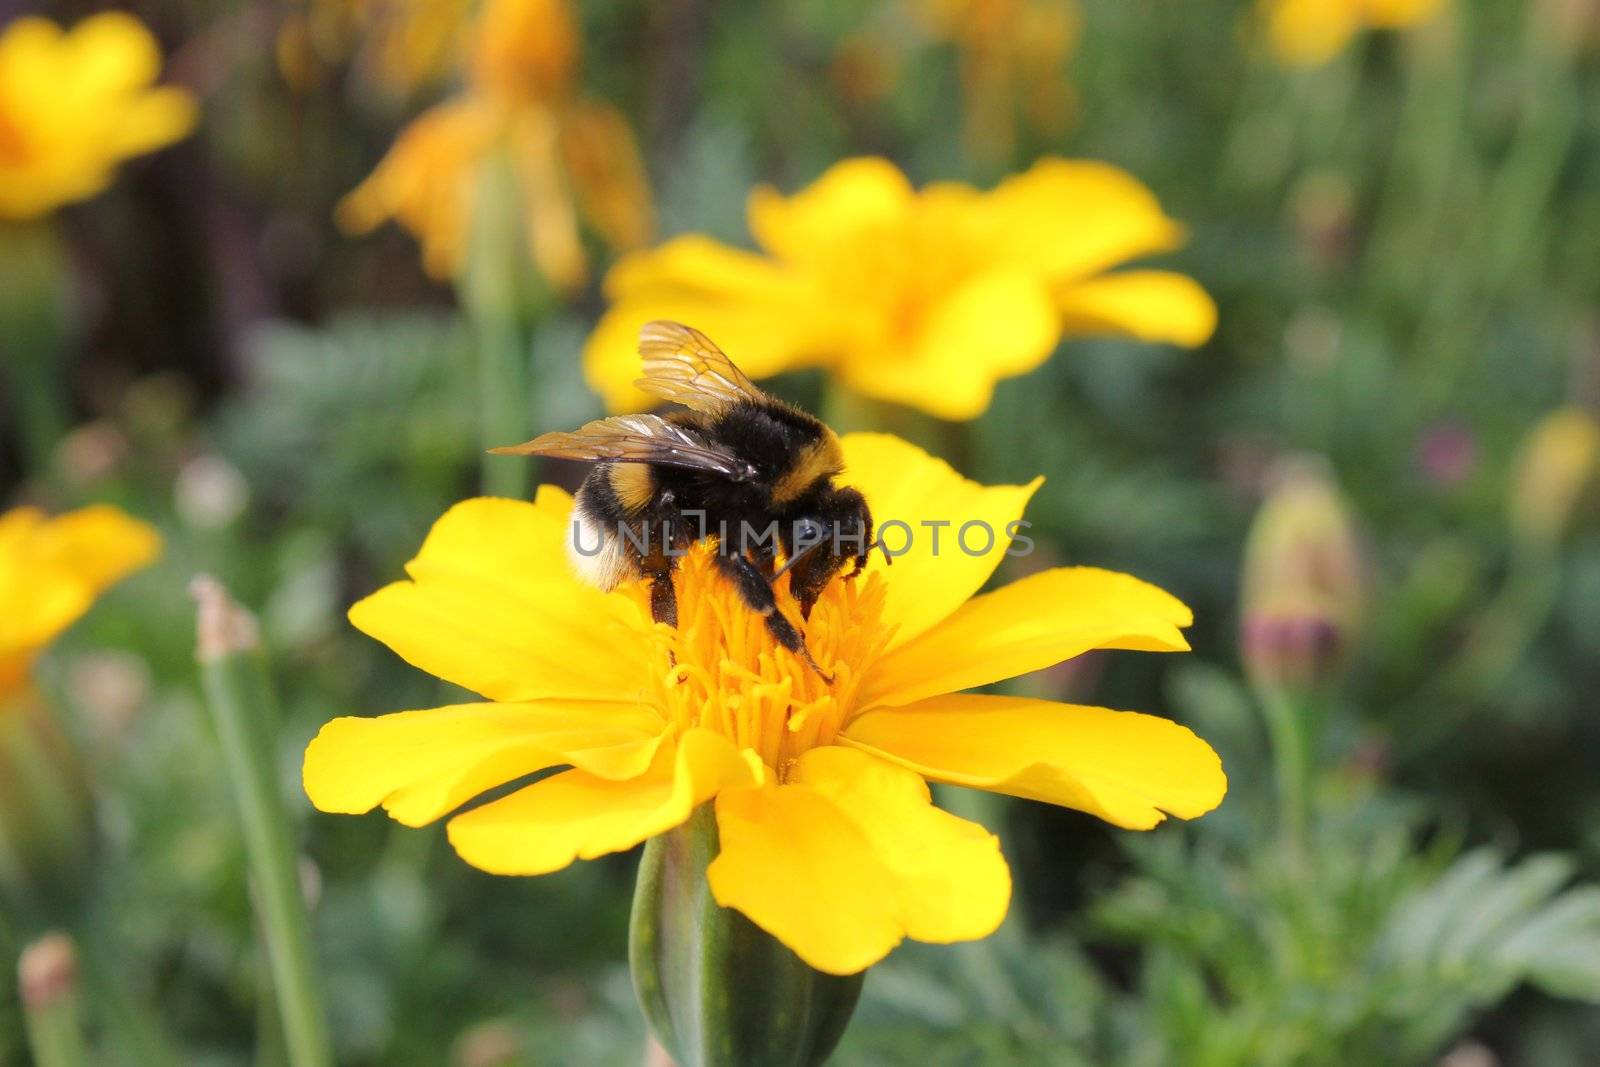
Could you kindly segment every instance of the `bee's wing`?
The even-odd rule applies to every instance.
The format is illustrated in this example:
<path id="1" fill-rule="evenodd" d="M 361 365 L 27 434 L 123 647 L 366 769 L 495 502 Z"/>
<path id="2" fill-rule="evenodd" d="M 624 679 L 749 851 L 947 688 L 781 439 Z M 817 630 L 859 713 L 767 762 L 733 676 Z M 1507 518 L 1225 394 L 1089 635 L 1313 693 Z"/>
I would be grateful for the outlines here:
<path id="1" fill-rule="evenodd" d="M 644 377 L 634 383 L 638 388 L 657 397 L 701 412 L 718 413 L 741 400 L 764 399 L 766 395 L 747 378 L 711 340 L 695 329 L 672 321 L 653 321 L 642 326 L 638 350 L 643 360 Z"/>
<path id="2" fill-rule="evenodd" d="M 725 447 L 703 441 L 683 427 L 654 414 L 618 416 L 592 421 L 572 432 L 551 432 L 523 444 L 490 449 L 493 453 L 511 455 L 537 455 L 576 460 L 649 463 L 705 471 L 736 481 L 747 481 L 757 473 L 752 465 Z"/>

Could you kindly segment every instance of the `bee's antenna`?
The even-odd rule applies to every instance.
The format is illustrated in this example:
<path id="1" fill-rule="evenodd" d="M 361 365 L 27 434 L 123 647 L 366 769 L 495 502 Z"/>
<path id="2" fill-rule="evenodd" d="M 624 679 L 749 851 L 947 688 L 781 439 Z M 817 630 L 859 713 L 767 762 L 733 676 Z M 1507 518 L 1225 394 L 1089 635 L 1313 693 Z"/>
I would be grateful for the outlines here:
<path id="1" fill-rule="evenodd" d="M 892 566 L 894 556 L 888 552 L 886 546 L 883 541 L 879 538 L 869 545 L 867 551 L 868 555 L 874 549 L 880 550 L 885 560 L 886 566 Z"/>

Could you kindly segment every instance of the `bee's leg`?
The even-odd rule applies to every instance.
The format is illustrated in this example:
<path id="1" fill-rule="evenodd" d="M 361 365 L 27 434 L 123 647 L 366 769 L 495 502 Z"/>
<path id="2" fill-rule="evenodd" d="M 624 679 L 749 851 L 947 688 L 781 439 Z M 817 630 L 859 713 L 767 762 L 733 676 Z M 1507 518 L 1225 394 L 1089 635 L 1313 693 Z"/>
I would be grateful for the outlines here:
<path id="1" fill-rule="evenodd" d="M 676 559 L 663 553 L 653 553 L 641 560 L 641 569 L 650 582 L 650 595 L 652 618 L 653 622 L 664 623 L 675 628 L 678 624 L 677 599 L 672 578 Z"/>
<path id="2" fill-rule="evenodd" d="M 732 581 L 740 597 L 751 610 L 761 615 L 770 634 L 782 646 L 801 659 L 829 685 L 833 683 L 833 677 L 823 671 L 813 658 L 802 637 L 789 620 L 778 609 L 771 585 L 750 560 L 741 555 L 717 554 L 716 563 L 719 570 Z"/>
<path id="3" fill-rule="evenodd" d="M 673 579 L 675 559 L 658 553 L 654 553 L 641 560 L 641 570 L 650 583 L 650 601 L 652 622 L 666 624 L 674 629 L 678 627 L 678 605 Z M 668 655 L 669 664 L 676 667 L 676 654 L 669 650 Z"/>
<path id="4" fill-rule="evenodd" d="M 652 620 L 676 628 L 678 623 L 676 594 L 670 573 L 657 573 L 650 576 L 651 583 L 650 592 Z"/>

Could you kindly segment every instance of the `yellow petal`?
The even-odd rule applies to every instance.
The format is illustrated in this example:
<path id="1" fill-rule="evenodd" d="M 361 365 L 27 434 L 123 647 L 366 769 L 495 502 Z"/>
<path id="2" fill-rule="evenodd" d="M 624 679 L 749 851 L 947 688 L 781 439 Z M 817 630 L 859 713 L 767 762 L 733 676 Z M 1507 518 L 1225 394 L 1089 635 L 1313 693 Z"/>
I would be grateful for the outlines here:
<path id="1" fill-rule="evenodd" d="M 1198 283 L 1181 274 L 1158 271 L 1127 271 L 1079 282 L 1066 287 L 1057 298 L 1066 333 L 1119 333 L 1149 342 L 1167 342 L 1187 347 L 1197 347 L 1212 337 L 1218 317 L 1214 301 Z"/>
<path id="2" fill-rule="evenodd" d="M 529 106 L 507 117 L 502 148 L 510 161 L 528 247 L 535 266 L 557 289 L 570 294 L 587 282 L 588 263 L 579 228 L 577 210 L 557 148 L 558 126 L 555 114 L 544 107 Z M 509 191 L 482 196 L 478 201 L 488 225 L 511 224 L 519 209 L 509 198 Z M 472 226 L 486 224 L 475 217 Z"/>
<path id="3" fill-rule="evenodd" d="M 832 745 L 807 751 L 801 758 L 791 781 L 821 793 L 863 834 L 888 873 L 899 920 L 907 936 L 925 942 L 947 943 L 987 937 L 1002 923 L 1010 900 L 1011 878 L 997 838 L 983 827 L 934 807 L 926 782 L 917 774 L 857 750 Z"/>
<path id="4" fill-rule="evenodd" d="M 794 264 L 824 260 L 857 239 L 862 233 L 897 224 L 913 206 L 914 191 L 905 177 L 892 163 L 880 158 L 854 158 L 837 163 L 801 192 L 787 197 L 770 187 L 757 187 L 748 200 L 749 227 L 758 242 L 773 255 Z"/>
<path id="5" fill-rule="evenodd" d="M 836 806 L 815 789 L 788 786 L 726 790 L 716 800 L 721 852 L 706 870 L 710 889 L 720 905 L 738 910 L 791 949 L 812 968 L 832 974 L 854 974 L 878 962 L 903 939 L 904 929 L 889 881 L 889 873 L 865 835 Z"/>
<path id="6" fill-rule="evenodd" d="M 44 522 L 35 534 L 39 545 L 33 561 L 40 568 L 58 569 L 87 587 L 96 595 L 134 571 L 151 563 L 161 552 L 161 537 L 153 527 L 109 505 L 94 505 L 60 515 Z"/>
<path id="7" fill-rule="evenodd" d="M 1088 277 L 1137 257 L 1168 251 L 1182 243 L 1184 229 L 1164 214 L 1155 196 L 1136 178 L 1113 165 L 1093 161 L 1044 159 L 1023 174 L 1006 179 L 985 200 L 993 225 L 992 249 L 999 261 L 1038 270 L 1057 283 Z"/>
<path id="8" fill-rule="evenodd" d="M 1270 7 L 1268 19 L 1268 37 L 1274 53 L 1285 63 L 1297 66 L 1316 66 L 1328 61 L 1342 49 L 1359 27 L 1360 15 L 1359 0 L 1276 0 Z"/>
<path id="9" fill-rule="evenodd" d="M 847 360 L 838 368 L 845 382 L 861 394 L 918 408 L 941 419 L 960 420 L 976 418 L 988 408 L 996 381 L 1035 369 L 1053 352 L 1060 335 L 1059 317 L 1048 288 L 1037 275 L 1023 271 L 1003 270 L 983 273 L 961 286 L 931 309 L 916 341 L 907 352 Z"/>
<path id="10" fill-rule="evenodd" d="M 492 874 L 531 875 L 560 870 L 577 858 L 587 859 L 627 849 L 684 822 L 695 807 L 723 789 L 753 782 L 752 769 L 728 740 L 710 731 L 696 728 L 686 732 L 675 746 L 663 744 L 647 774 L 629 781 L 610 781 L 581 770 L 566 771 L 526 787 L 506 797 L 456 817 L 447 826 L 450 841 L 464 861 Z"/>
<path id="11" fill-rule="evenodd" d="M 563 115 L 560 134 L 561 152 L 584 214 L 596 231 L 616 250 L 639 248 L 651 240 L 655 227 L 654 212 L 645 171 L 630 127 L 621 112 L 607 105 L 579 101 Z"/>
<path id="12" fill-rule="evenodd" d="M 1194 819 L 1218 806 L 1226 790 L 1226 780 L 1216 753 L 1187 728 L 1164 719 L 1138 713 L 1012 697 L 958 695 L 935 698 L 908 706 L 869 712 L 852 721 L 841 736 L 842 741 L 900 764 L 928 778 L 1043 801 L 1088 812 L 1126 829 L 1149 829 L 1169 815 Z"/>
<path id="13" fill-rule="evenodd" d="M 199 109 L 194 97 L 186 91 L 172 88 L 160 88 L 148 91 L 128 107 L 116 132 L 116 151 L 123 156 L 140 155 L 178 141 L 192 131 L 198 119 Z"/>
<path id="14" fill-rule="evenodd" d="M 494 144 L 499 119 L 488 105 L 466 96 L 434 106 L 414 119 L 401 133 L 373 172 L 337 205 L 336 222 L 348 233 L 365 233 L 393 218 L 423 243 L 425 266 L 434 277 L 449 278 L 463 266 L 480 165 Z"/>
<path id="15" fill-rule="evenodd" d="M 571 496 L 546 485 L 533 503 L 484 497 L 459 503 L 437 521 L 416 558 L 406 566 L 412 580 L 394 583 L 352 606 L 351 623 L 420 668 L 497 701 L 562 700 L 635 701 L 649 665 L 648 619 L 629 598 L 610 596 L 579 580 L 569 559 Z"/>
<path id="16" fill-rule="evenodd" d="M 629 779 L 645 773 L 654 757 L 663 727 L 659 715 L 635 705 L 579 704 L 467 704 L 367 718 L 347 717 L 329 721 L 307 748 L 303 768 L 303 785 L 314 806 L 328 813 L 362 814 L 381 804 L 395 820 L 416 827 L 442 817 L 476 795 L 537 770 L 569 763 L 604 778 Z"/>
<path id="17" fill-rule="evenodd" d="M 1364 0 L 1364 12 L 1367 20 L 1373 27 L 1388 28 L 1403 28 L 1420 24 L 1436 15 L 1444 6 L 1445 0 Z"/>
<path id="18" fill-rule="evenodd" d="M 642 410 L 659 403 L 632 386 L 642 373 L 637 337 L 642 324 L 659 318 L 684 322 L 708 334 L 750 377 L 759 379 L 813 363 L 833 347 L 838 322 L 833 308 L 811 281 L 768 259 L 700 236 L 685 236 L 655 249 L 624 256 L 606 277 L 606 292 L 613 302 L 584 347 L 584 375 L 613 411 Z"/>
<path id="19" fill-rule="evenodd" d="M 846 468 L 841 481 L 859 488 L 866 497 L 879 533 L 896 557 L 887 569 L 881 552 L 873 554 L 866 570 L 883 573 L 886 588 L 883 622 L 898 628 L 890 647 L 907 642 L 951 614 L 984 585 L 1002 559 L 1026 505 L 1042 479 L 1025 486 L 984 486 L 961 477 L 947 464 L 898 437 L 881 434 L 846 434 L 842 439 Z M 994 532 L 992 546 L 985 531 Z M 963 549 L 962 528 L 967 528 Z"/>
<path id="20" fill-rule="evenodd" d="M 105 97 L 132 92 L 154 81 L 160 72 L 161 59 L 158 44 L 148 29 L 134 17 L 122 12 L 104 12 L 83 19 L 64 38 L 65 52 L 63 58 L 72 66 L 72 91 Z"/>
<path id="21" fill-rule="evenodd" d="M 135 570 L 149 564 L 160 552 L 161 540 L 154 528 L 110 506 L 96 505 L 51 518 L 35 508 L 17 508 L 0 517 L 0 604 L 7 606 L 0 619 L 0 684 L 13 684 L 39 650 L 84 614 L 101 592 Z"/>
<path id="22" fill-rule="evenodd" d="M 974 688 L 1048 667 L 1093 649 L 1125 649 L 1149 651 L 1185 651 L 1190 647 L 1179 629 L 1192 623 L 1192 612 L 1173 596 L 1132 576 L 1094 568 L 1059 568 L 1035 574 L 968 601 L 941 623 L 898 648 L 874 665 L 862 687 L 861 707 L 908 704 L 929 697 Z"/>

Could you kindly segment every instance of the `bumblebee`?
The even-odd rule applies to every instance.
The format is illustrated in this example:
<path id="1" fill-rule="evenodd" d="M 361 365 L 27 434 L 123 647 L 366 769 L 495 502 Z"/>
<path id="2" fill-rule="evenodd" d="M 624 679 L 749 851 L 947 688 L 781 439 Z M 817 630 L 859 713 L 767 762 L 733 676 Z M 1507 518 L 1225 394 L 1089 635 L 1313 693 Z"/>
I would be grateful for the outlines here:
<path id="1" fill-rule="evenodd" d="M 523 444 L 492 450 L 499 454 L 532 455 L 596 462 L 577 494 L 570 551 L 581 576 L 606 591 L 627 580 L 649 579 L 652 618 L 676 627 L 677 605 L 672 576 L 678 559 L 697 541 L 714 542 L 715 564 L 750 609 L 762 616 L 772 637 L 828 681 L 793 624 L 778 610 L 772 584 L 786 571 L 804 619 L 828 583 L 848 567 L 851 578 L 864 567 L 873 538 L 873 521 L 862 493 L 834 483 L 844 468 L 838 436 L 819 419 L 760 390 L 702 333 L 679 323 L 656 321 L 642 327 L 639 348 L 645 375 L 635 383 L 642 391 L 684 408 L 667 414 L 624 415 L 593 421 L 572 432 L 550 432 Z"/>

